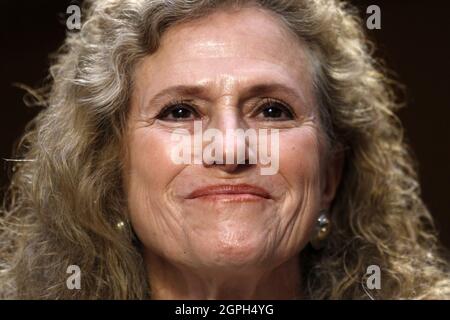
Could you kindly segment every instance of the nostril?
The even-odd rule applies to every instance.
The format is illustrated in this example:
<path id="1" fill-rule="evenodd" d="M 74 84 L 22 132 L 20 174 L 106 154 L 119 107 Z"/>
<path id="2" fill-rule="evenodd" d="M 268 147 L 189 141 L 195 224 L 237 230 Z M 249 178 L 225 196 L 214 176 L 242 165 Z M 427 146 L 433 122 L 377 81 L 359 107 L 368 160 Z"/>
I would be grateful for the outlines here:
<path id="1" fill-rule="evenodd" d="M 213 164 L 205 165 L 205 167 L 213 169 L 216 169 L 225 172 L 229 174 L 238 174 L 248 170 L 255 165 L 251 165 L 247 160 L 246 162 L 241 164 L 235 163 L 218 163 L 214 162 Z"/>

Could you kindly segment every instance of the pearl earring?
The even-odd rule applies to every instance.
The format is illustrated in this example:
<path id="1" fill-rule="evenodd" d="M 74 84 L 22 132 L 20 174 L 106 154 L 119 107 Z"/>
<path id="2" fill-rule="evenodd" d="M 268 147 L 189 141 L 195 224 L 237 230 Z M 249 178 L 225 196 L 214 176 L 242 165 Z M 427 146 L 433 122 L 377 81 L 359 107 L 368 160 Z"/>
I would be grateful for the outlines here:
<path id="1" fill-rule="evenodd" d="M 317 250 L 318 250 L 324 247 L 326 238 L 327 238 L 330 232 L 331 228 L 331 222 L 329 218 L 328 213 L 325 211 L 321 211 L 317 219 L 316 223 L 316 227 L 315 234 L 310 241 L 313 248 Z"/>

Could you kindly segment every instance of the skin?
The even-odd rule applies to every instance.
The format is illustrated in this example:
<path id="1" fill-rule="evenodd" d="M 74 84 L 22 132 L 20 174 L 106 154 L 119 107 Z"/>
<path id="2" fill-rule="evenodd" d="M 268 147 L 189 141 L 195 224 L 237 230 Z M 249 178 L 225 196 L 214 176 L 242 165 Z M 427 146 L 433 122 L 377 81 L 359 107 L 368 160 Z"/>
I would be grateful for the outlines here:
<path id="1" fill-rule="evenodd" d="M 319 210 L 329 208 L 339 182 L 341 164 L 338 158 L 328 157 L 321 141 L 321 131 L 312 89 L 312 76 L 304 45 L 271 13 L 258 8 L 246 8 L 238 12 L 220 11 L 199 20 L 174 26 L 163 36 L 161 46 L 157 52 L 144 58 L 137 66 L 134 73 L 134 85 L 128 122 L 127 153 L 124 176 L 131 223 L 144 248 L 144 258 L 148 267 L 153 299 L 285 299 L 301 297 L 299 253 L 309 241 Z M 204 129 L 215 128 L 223 132 L 227 129 L 275 128 L 280 130 L 280 161 L 278 174 L 269 176 L 260 175 L 259 164 L 173 164 L 169 154 L 176 143 L 170 140 L 176 127 L 192 131 L 194 120 L 202 121 Z M 192 199 L 187 199 L 188 195 L 200 186 L 239 183 L 255 185 L 269 191 L 270 199 L 249 199 L 242 195 Z M 161 113 L 164 107 L 174 100 L 188 100 L 192 110 L 183 110 L 186 117 L 180 120 L 171 113 Z M 200 92 L 176 92 L 154 99 L 163 90 L 177 85 L 204 86 Z M 268 83 L 281 84 L 292 89 L 290 93 L 280 90 L 256 93 L 250 90 L 254 86 Z M 260 107 L 268 106 L 266 97 L 280 101 L 292 108 L 293 116 L 280 104 L 276 104 L 278 116 L 260 111 Z"/>

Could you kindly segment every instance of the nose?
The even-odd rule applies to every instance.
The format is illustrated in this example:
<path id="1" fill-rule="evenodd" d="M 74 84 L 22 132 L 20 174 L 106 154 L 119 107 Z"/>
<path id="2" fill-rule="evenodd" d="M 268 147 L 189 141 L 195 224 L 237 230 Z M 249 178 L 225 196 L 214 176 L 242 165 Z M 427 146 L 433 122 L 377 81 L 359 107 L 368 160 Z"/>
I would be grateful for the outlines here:
<path id="1" fill-rule="evenodd" d="M 251 166 L 249 162 L 249 156 L 252 151 L 249 146 L 245 133 L 249 128 L 245 120 L 242 116 L 239 108 L 229 103 L 216 107 L 211 117 L 211 119 L 207 127 L 206 138 L 206 144 L 212 140 L 217 148 L 214 150 L 222 153 L 220 157 L 215 156 L 209 160 L 204 158 L 203 164 L 205 167 L 217 169 L 227 173 L 237 173 Z M 204 145 L 204 150 L 209 147 Z M 213 134 L 213 139 L 210 138 Z"/>

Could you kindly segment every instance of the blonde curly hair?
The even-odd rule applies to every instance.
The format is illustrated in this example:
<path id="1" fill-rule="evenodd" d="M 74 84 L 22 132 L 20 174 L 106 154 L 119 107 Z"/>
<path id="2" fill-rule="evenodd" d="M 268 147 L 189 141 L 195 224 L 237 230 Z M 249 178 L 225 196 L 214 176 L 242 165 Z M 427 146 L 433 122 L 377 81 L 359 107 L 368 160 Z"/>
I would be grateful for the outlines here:
<path id="1" fill-rule="evenodd" d="M 308 247 L 301 252 L 304 297 L 312 299 L 393 299 L 450 298 L 449 264 L 442 258 L 431 216 L 422 201 L 414 163 L 403 137 L 402 126 L 394 113 L 399 107 L 394 89 L 395 85 L 380 62 L 373 58 L 373 46 L 367 39 L 356 10 L 346 2 L 326 0 L 92 0 L 85 2 L 83 12 L 85 20 L 81 32 L 69 33 L 50 70 L 52 80 L 46 90 L 41 91 L 41 103 L 46 106 L 29 125 L 16 154 L 22 161 L 14 163 L 12 179 L 0 217 L 0 296 L 7 298 L 54 299 L 104 298 L 109 299 L 138 299 L 151 298 L 151 288 L 142 258 L 140 243 L 129 226 L 117 231 L 117 223 L 128 215 L 122 187 L 123 142 L 128 103 L 133 86 L 132 69 L 140 59 L 155 52 L 165 31 L 175 24 L 195 20 L 218 10 L 234 10 L 246 6 L 259 6 L 276 14 L 285 25 L 306 43 L 314 66 L 315 90 L 319 104 L 321 119 L 331 151 L 344 153 L 345 163 L 342 180 L 331 211 L 333 229 L 324 248 L 318 251 Z M 364 286 L 367 265 L 378 265 L 382 271 L 382 288 L 368 293 Z M 66 268 L 73 264 L 79 265 L 83 271 L 83 290 L 68 290 L 66 286 Z"/>

